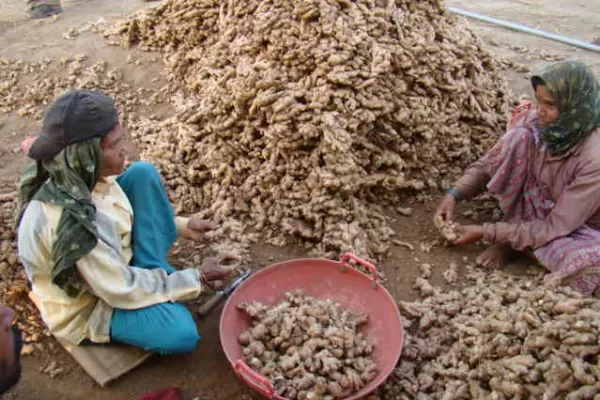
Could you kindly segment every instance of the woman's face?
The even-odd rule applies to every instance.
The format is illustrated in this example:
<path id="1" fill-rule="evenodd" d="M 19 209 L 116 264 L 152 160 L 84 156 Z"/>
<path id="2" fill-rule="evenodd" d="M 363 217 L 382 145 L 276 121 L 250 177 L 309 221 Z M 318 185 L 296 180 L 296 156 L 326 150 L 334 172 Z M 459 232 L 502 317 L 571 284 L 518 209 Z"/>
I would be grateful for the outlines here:
<path id="1" fill-rule="evenodd" d="M 100 177 L 106 177 L 114 175 L 118 175 L 123 172 L 127 153 L 126 151 L 125 140 L 120 124 L 118 124 L 111 132 L 102 139 L 101 144 L 103 155 L 100 172 Z"/>
<path id="2" fill-rule="evenodd" d="M 560 113 L 557 106 L 556 101 L 552 95 L 548 90 L 545 85 L 537 85 L 535 94 L 537 102 L 537 112 L 538 118 L 542 126 L 548 126 L 553 122 L 559 117 Z"/>

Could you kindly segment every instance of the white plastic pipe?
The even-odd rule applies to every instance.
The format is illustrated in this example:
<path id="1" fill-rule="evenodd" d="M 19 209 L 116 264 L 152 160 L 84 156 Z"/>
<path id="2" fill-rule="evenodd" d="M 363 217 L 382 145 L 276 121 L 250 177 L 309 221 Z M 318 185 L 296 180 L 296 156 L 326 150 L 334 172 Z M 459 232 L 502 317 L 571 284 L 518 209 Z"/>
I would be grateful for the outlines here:
<path id="1" fill-rule="evenodd" d="M 518 31 L 532 34 L 538 36 L 557 41 L 593 51 L 600 52 L 600 46 L 594 45 L 594 44 L 547 32 L 508 21 L 498 19 L 453 7 L 447 7 L 454 13 L 467 17 L 476 19 L 493 24 L 501 26 Z"/>

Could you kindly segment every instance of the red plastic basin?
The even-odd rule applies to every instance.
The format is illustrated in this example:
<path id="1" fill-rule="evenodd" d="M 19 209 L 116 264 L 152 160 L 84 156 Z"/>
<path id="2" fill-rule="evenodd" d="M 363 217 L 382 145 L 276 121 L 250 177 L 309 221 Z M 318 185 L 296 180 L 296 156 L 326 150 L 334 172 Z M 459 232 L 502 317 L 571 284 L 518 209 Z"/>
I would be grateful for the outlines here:
<path id="1" fill-rule="evenodd" d="M 398 308 L 390 293 L 378 282 L 375 266 L 347 252 L 339 262 L 323 259 L 299 259 L 278 263 L 256 272 L 236 289 L 225 304 L 220 323 L 220 338 L 226 356 L 238 376 L 247 384 L 269 399 L 288 400 L 276 394 L 272 382 L 249 368 L 243 360 L 242 346 L 238 342 L 238 335 L 250 326 L 250 318 L 236 307 L 239 303 L 255 300 L 270 306 L 278 303 L 287 291 L 301 289 L 308 295 L 323 299 L 328 298 L 336 301 L 346 308 L 358 312 L 367 312 L 370 320 L 360 329 L 366 336 L 375 342 L 374 357 L 379 369 L 378 375 L 361 390 L 345 400 L 359 399 L 367 395 L 379 386 L 391 373 L 398 362 L 402 349 L 404 333 Z M 349 265 L 348 259 L 353 259 L 370 270 L 372 278 Z"/>

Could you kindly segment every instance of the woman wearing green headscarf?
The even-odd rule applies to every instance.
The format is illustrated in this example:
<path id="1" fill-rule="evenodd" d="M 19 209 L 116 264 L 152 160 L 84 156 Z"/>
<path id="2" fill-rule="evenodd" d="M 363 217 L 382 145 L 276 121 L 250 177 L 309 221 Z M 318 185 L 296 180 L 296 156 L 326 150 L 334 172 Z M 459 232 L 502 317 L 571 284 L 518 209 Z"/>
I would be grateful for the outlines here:
<path id="1" fill-rule="evenodd" d="M 477 258 L 477 263 L 485 267 L 500 267 L 519 250 L 533 256 L 551 272 L 549 279 L 557 279 L 586 295 L 600 295 L 600 91 L 597 79 L 585 63 L 566 61 L 550 65 L 531 78 L 538 108 L 528 113 L 483 157 L 471 166 L 442 199 L 436 214 L 450 222 L 453 218 L 456 201 L 471 198 L 487 189 L 497 198 L 504 215 L 503 222 L 475 225 L 455 225 L 460 237 L 455 244 L 465 244 L 483 240 L 492 245 Z"/>
<path id="2" fill-rule="evenodd" d="M 38 301 L 41 314 L 50 331 L 59 338 L 76 345 L 85 342 L 105 343 L 112 342 L 126 343 L 163 354 L 193 352 L 199 339 L 195 322 L 190 312 L 179 302 L 197 298 L 202 288 L 202 280 L 221 279 L 228 275 L 229 269 L 210 259 L 197 268 L 176 270 L 166 260 L 170 247 L 179 235 L 198 241 L 210 224 L 197 218 L 175 218 L 159 173 L 150 163 L 136 162 L 124 171 L 126 153 L 124 138 L 113 101 L 103 94 L 88 90 L 74 90 L 58 98 L 46 111 L 41 132 L 37 136 L 24 142 L 24 151 L 36 162 L 24 172 L 19 184 L 20 205 L 18 239 L 18 252 Z"/>

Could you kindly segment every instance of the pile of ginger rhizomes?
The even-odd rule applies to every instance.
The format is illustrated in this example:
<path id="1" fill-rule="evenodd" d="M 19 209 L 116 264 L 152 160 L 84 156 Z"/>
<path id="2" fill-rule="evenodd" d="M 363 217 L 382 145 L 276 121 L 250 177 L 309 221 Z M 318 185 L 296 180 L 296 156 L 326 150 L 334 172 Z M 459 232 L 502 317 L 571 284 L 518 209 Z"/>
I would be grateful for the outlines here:
<path id="1" fill-rule="evenodd" d="M 306 295 L 301 290 L 285 292 L 283 299 L 271 308 L 257 301 L 238 304 L 238 308 L 247 314 L 251 319 L 251 326 L 239 336 L 239 341 L 243 348 L 244 357 L 249 366 L 262 375 L 272 380 L 279 395 L 292 400 L 331 400 L 345 398 L 361 389 L 377 376 L 378 370 L 373 358 L 374 344 L 370 338 L 366 338 L 357 328 L 368 322 L 368 315 L 364 313 L 354 313 L 329 299 L 319 299 Z"/>
<path id="2" fill-rule="evenodd" d="M 129 129 L 142 149 L 142 158 L 158 164 L 174 197 L 178 212 L 195 212 L 222 224 L 231 219 L 240 222 L 224 232 L 237 242 L 265 241 L 278 245 L 300 241 L 318 256 L 334 257 L 347 250 L 371 260 L 385 256 L 393 234 L 387 210 L 404 197 L 423 197 L 450 184 L 465 167 L 477 159 L 504 129 L 508 95 L 499 65 L 483 47 L 475 35 L 438 0 L 355 0 L 259 0 L 238 1 L 216 0 L 168 0 L 130 19 L 106 34 L 114 41 L 163 53 L 169 85 L 163 91 L 177 111 L 165 120 L 142 119 Z"/>
<path id="3" fill-rule="evenodd" d="M 400 302 L 400 309 L 408 329 L 401 359 L 396 369 L 380 389 L 375 398 L 383 400 L 516 399 L 568 399 L 600 399 L 600 300 L 585 297 L 565 286 L 545 281 L 542 272 L 534 269 L 530 275 L 513 275 L 503 271 L 470 270 L 461 289 L 443 291 L 433 285 L 419 287 L 425 298 L 415 302 Z"/>

